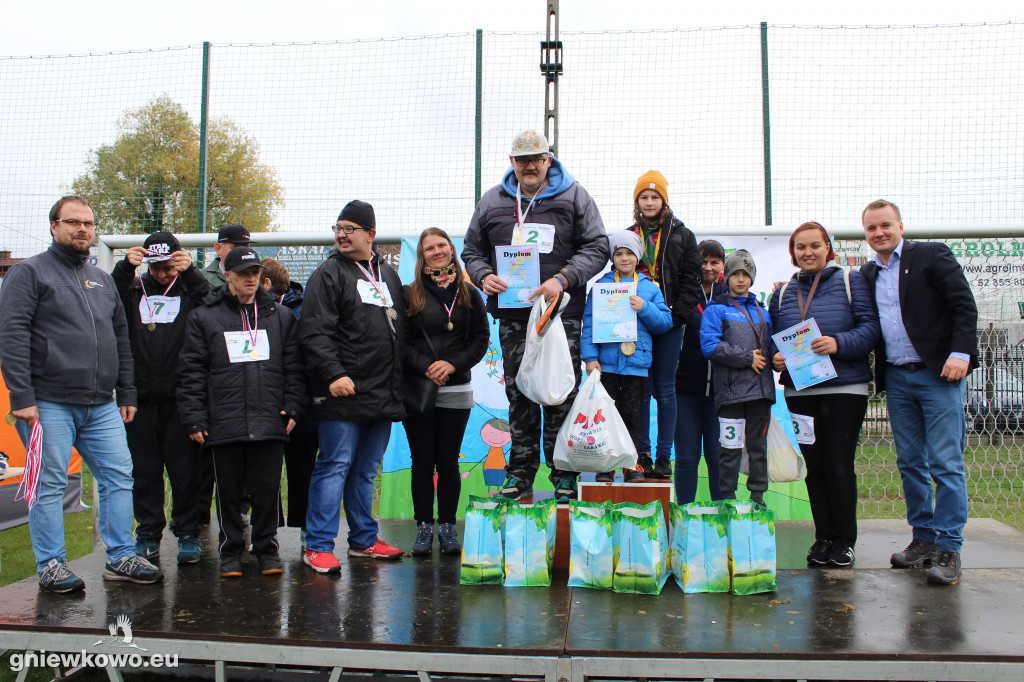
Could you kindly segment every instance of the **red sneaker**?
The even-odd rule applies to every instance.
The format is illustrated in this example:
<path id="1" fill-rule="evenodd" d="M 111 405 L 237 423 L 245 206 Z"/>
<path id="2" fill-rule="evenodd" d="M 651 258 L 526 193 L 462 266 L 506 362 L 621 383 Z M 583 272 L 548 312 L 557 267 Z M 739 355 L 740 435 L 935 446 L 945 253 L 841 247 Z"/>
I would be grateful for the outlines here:
<path id="1" fill-rule="evenodd" d="M 333 553 L 323 552 L 319 552 L 306 549 L 303 554 L 303 562 L 317 572 L 325 574 L 336 574 L 340 573 L 341 569 L 340 565 Z"/>
<path id="2" fill-rule="evenodd" d="M 383 560 L 390 560 L 402 558 L 403 551 L 387 544 L 378 539 L 373 545 L 365 549 L 361 550 L 350 548 L 348 550 L 348 555 L 351 556 L 373 558 Z"/>

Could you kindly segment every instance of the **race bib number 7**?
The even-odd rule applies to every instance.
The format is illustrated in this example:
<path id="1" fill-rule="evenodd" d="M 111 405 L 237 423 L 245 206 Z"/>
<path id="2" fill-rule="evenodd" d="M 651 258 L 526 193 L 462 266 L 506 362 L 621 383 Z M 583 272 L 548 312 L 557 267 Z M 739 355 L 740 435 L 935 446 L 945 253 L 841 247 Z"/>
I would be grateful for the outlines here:
<path id="1" fill-rule="evenodd" d="M 744 437 L 745 431 L 745 419 L 737 419 L 719 418 L 720 432 L 720 447 L 723 449 L 743 449 L 745 441 Z"/>

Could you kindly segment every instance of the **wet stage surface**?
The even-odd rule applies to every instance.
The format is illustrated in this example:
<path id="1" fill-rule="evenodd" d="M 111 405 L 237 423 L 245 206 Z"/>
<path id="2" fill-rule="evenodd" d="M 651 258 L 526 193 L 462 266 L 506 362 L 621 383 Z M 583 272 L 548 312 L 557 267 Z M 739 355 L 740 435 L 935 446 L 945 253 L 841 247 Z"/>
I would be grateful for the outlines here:
<path id="1" fill-rule="evenodd" d="M 887 557 L 910 541 L 904 521 L 862 521 L 856 569 L 807 569 L 803 560 L 814 534 L 809 522 L 778 522 L 779 592 L 759 595 L 683 594 L 671 577 L 660 596 L 641 596 L 566 587 L 566 572 L 556 572 L 551 588 L 506 588 L 498 586 L 459 586 L 459 557 L 434 556 L 390 562 L 348 557 L 338 548 L 341 576 L 320 576 L 301 563 L 297 529 L 281 529 L 280 537 L 285 568 L 282 576 L 260 576 L 254 557 L 244 554 L 242 579 L 221 580 L 213 535 L 204 537 L 204 555 L 200 564 L 178 568 L 174 538 L 165 538 L 159 563 L 166 575 L 162 584 L 147 586 L 102 581 L 103 556 L 96 552 L 70 565 L 87 584 L 85 593 L 57 595 L 40 591 L 34 578 L 0 588 L 0 630 L 109 636 L 107 624 L 126 614 L 137 636 L 315 646 L 340 646 L 414 651 L 538 655 L 590 655 L 752 658 L 817 658 L 1024 661 L 1024 534 L 990 520 L 973 520 L 967 526 L 963 578 L 958 585 L 945 588 L 925 585 L 925 571 L 889 570 Z M 401 547 L 410 547 L 416 532 L 412 521 L 382 521 L 381 538 Z"/>

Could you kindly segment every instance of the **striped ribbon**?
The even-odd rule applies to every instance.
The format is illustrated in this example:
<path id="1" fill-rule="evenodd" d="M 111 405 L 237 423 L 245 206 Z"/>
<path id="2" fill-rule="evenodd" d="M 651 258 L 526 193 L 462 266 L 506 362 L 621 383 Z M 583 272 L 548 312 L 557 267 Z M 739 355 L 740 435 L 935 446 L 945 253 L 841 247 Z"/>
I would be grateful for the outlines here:
<path id="1" fill-rule="evenodd" d="M 15 495 L 15 500 L 24 499 L 29 509 L 33 508 L 37 501 L 39 476 L 43 467 L 42 462 L 42 429 L 40 420 L 36 419 L 32 425 L 26 453 L 26 462 L 25 471 Z"/>

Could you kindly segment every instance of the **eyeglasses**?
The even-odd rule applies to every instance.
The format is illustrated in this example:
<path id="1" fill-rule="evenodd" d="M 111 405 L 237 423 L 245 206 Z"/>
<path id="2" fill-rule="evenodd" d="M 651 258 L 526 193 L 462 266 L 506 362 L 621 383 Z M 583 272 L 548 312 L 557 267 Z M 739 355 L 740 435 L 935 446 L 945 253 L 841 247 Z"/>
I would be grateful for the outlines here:
<path id="1" fill-rule="evenodd" d="M 336 225 L 331 225 L 331 228 L 335 233 L 342 232 L 345 234 L 351 234 L 355 231 L 359 230 L 370 231 L 370 228 L 359 226 L 353 226 L 349 225 L 343 226 L 335 224 Z"/>
<path id="2" fill-rule="evenodd" d="M 83 221 L 75 219 L 59 219 L 53 222 L 64 223 L 73 228 L 76 228 L 80 226 L 84 226 L 88 229 L 92 229 L 96 227 L 97 223 L 92 221 Z"/>
<path id="3" fill-rule="evenodd" d="M 524 167 L 534 163 L 541 164 L 549 158 L 546 154 L 545 155 L 522 157 L 513 157 L 514 163 L 520 167 Z"/>

